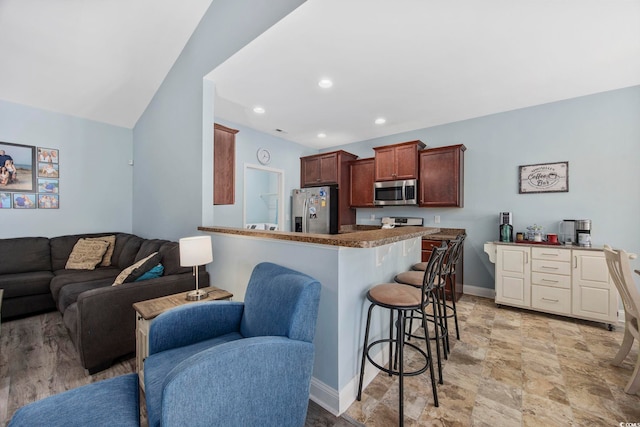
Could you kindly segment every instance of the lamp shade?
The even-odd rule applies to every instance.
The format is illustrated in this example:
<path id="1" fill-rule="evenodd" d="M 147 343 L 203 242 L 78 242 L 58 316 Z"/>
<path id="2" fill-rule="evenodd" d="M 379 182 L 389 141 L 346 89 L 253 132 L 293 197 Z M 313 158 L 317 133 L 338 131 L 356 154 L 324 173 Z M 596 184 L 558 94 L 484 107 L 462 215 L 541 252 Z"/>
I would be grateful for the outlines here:
<path id="1" fill-rule="evenodd" d="M 190 267 L 204 265 L 212 261 L 213 260 L 212 251 L 211 236 L 196 236 L 179 239 L 180 261 L 180 265 L 184 267 Z"/>

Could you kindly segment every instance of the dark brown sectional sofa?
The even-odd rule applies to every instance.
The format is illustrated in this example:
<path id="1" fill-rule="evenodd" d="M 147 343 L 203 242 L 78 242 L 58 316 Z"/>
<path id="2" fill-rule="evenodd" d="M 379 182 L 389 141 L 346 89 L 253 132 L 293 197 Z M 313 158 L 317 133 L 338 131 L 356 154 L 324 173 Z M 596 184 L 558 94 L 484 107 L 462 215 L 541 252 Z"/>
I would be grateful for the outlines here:
<path id="1" fill-rule="evenodd" d="M 91 374 L 107 368 L 117 359 L 135 352 L 135 312 L 132 307 L 132 303 L 194 289 L 195 284 L 191 268 L 180 266 L 178 243 L 165 240 L 145 239 L 128 233 L 98 233 L 94 234 L 70 235 L 51 238 L 35 237 L 0 239 L 0 289 L 4 290 L 2 305 L 2 320 L 58 309 L 62 313 L 63 321 L 78 352 L 81 363 Z M 98 267 L 94 270 L 68 270 L 64 268 L 76 242 L 81 238 L 108 236 L 116 235 L 115 244 L 110 267 Z M 160 254 L 164 271 L 161 277 L 111 286 L 121 271 L 156 251 Z M 209 286 L 209 275 L 202 269 L 200 273 L 201 287 Z"/>

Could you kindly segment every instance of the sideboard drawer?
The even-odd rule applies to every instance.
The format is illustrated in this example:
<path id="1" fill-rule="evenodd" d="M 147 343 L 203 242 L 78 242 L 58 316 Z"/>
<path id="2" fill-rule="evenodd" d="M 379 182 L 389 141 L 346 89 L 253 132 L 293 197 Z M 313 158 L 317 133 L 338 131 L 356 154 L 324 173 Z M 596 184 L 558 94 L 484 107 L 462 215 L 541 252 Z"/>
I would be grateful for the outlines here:
<path id="1" fill-rule="evenodd" d="M 539 309 L 565 315 L 571 313 L 571 290 L 545 286 L 532 285 L 531 289 L 532 293 L 531 298 L 531 304 L 532 308 Z"/>
<path id="2" fill-rule="evenodd" d="M 567 275 L 552 274 L 537 272 L 532 272 L 531 279 L 532 285 L 539 285 L 548 286 L 567 289 L 571 289 L 571 277 Z"/>
<path id="3" fill-rule="evenodd" d="M 560 262 L 544 260 L 536 259 L 532 259 L 532 271 L 546 273 L 550 274 L 571 275 L 571 264 L 568 262 Z"/>
<path id="4" fill-rule="evenodd" d="M 545 248 L 536 247 L 532 247 L 532 259 L 543 259 L 555 261 L 562 261 L 569 262 L 571 258 L 571 249 L 562 249 L 543 247 Z"/>

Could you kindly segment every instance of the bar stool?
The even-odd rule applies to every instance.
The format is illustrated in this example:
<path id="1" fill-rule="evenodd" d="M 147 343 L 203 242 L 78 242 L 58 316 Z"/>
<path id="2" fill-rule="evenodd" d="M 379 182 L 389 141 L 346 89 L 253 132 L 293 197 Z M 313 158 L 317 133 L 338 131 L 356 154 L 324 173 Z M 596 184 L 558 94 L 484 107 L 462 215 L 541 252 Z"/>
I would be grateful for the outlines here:
<path id="1" fill-rule="evenodd" d="M 451 305 L 447 304 L 444 310 L 451 311 L 446 316 L 447 318 L 453 318 L 454 320 L 456 332 L 456 339 L 460 341 L 460 337 L 456 306 L 455 293 L 456 289 L 455 278 L 456 267 L 462 255 L 464 242 L 466 235 L 465 233 L 459 235 L 449 243 L 452 245 L 457 245 L 456 249 L 452 248 L 449 256 L 445 261 L 446 266 L 443 272 L 451 293 Z M 422 262 L 413 265 L 413 270 L 422 271 L 426 268 L 426 262 Z"/>
<path id="2" fill-rule="evenodd" d="M 449 352 L 448 343 L 448 330 L 446 322 L 446 305 L 444 291 L 444 285 L 445 281 L 442 279 L 443 265 L 451 248 L 447 241 L 443 241 L 440 247 L 436 248 L 445 253 L 439 265 L 438 271 L 433 271 L 433 286 L 429 293 L 433 314 L 429 313 L 424 313 L 426 320 L 434 325 L 434 337 L 430 338 L 436 342 L 436 350 L 438 369 L 439 383 L 443 384 L 442 363 L 442 354 L 446 360 Z M 409 271 L 401 273 L 395 276 L 394 280 L 400 284 L 412 286 L 419 289 L 429 272 L 425 271 Z M 415 312 L 408 317 L 409 321 L 409 330 L 407 334 L 409 338 L 425 338 L 411 332 L 413 327 L 413 320 L 422 318 L 423 313 Z M 431 259 L 434 255 L 433 250 L 431 256 L 426 264 L 427 268 L 431 265 Z M 442 345 L 442 352 L 440 350 L 440 342 Z"/>
<path id="3" fill-rule="evenodd" d="M 429 339 L 425 310 L 430 303 L 432 290 L 441 270 L 446 248 L 436 248 L 433 252 L 426 270 L 421 288 L 393 283 L 380 284 L 370 289 L 367 293 L 367 298 L 371 303 L 368 310 L 363 349 L 357 400 L 361 400 L 366 359 L 380 370 L 390 375 L 397 375 L 399 379 L 399 425 L 402 426 L 404 420 L 403 403 L 404 377 L 419 375 L 429 369 L 435 407 L 439 406 L 433 364 L 433 359 Z M 369 344 L 369 336 L 372 311 L 374 307 L 382 307 L 390 310 L 390 322 L 393 327 L 394 311 L 397 312 L 396 331 L 396 338 L 393 337 L 393 328 L 391 326 L 388 339 L 379 339 Z M 421 320 L 425 333 L 426 353 L 416 344 L 405 342 L 405 322 L 408 314 L 414 311 L 422 313 Z M 424 366 L 413 371 L 405 372 L 403 359 L 405 345 L 421 354 L 425 361 Z M 372 347 L 386 343 L 389 345 L 389 358 L 388 369 L 373 360 L 369 353 Z M 395 346 L 395 358 L 392 352 Z"/>

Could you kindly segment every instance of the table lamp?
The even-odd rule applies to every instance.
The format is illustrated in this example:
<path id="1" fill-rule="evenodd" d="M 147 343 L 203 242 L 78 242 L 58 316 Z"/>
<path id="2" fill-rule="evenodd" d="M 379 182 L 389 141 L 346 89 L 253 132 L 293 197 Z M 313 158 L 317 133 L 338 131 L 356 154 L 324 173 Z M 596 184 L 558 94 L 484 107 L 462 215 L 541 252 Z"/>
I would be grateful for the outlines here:
<path id="1" fill-rule="evenodd" d="M 199 289 L 198 274 L 199 266 L 207 264 L 213 260 L 212 251 L 211 236 L 195 236 L 179 239 L 180 261 L 180 265 L 184 267 L 192 267 L 194 272 L 195 278 L 196 290 L 188 293 L 186 297 L 187 301 L 197 301 L 208 297 L 208 292 Z"/>

